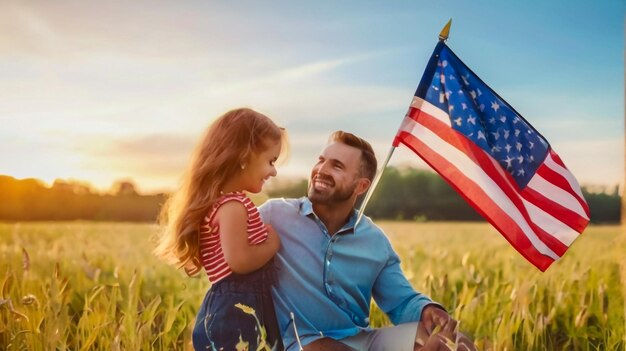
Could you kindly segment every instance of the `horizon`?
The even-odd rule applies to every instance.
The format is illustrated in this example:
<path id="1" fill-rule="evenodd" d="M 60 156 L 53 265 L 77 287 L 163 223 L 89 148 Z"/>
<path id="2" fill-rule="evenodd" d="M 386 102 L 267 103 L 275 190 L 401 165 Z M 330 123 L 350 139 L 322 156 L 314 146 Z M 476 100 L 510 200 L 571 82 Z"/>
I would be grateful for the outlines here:
<path id="1" fill-rule="evenodd" d="M 278 168 L 278 180 L 306 178 L 329 134 L 336 129 L 348 130 L 370 141 L 379 160 L 384 159 L 413 95 L 442 27 L 453 18 L 448 46 L 494 90 L 508 102 L 547 139 L 582 186 L 624 186 L 624 1 L 608 0 L 599 5 L 582 1 L 503 3 L 453 1 L 447 4 L 418 4 L 408 1 L 364 6 L 355 1 L 299 4 L 280 0 L 269 6 L 250 1 L 224 3 L 148 1 L 102 3 L 94 7 L 77 0 L 10 2 L 0 4 L 0 31 L 9 34 L 0 39 L 0 90 L 5 98 L 0 103 L 1 138 L 6 146 L 0 149 L 0 170 L 15 179 L 36 178 L 51 186 L 55 179 L 84 181 L 100 191 L 110 188 L 116 181 L 131 180 L 143 195 L 176 188 L 196 141 L 211 121 L 229 109 L 245 106 L 259 110 L 287 129 L 291 143 L 291 161 Z M 430 169 L 420 158 L 405 148 L 397 148 L 389 165 Z"/>
<path id="2" fill-rule="evenodd" d="M 34 180 L 39 183 L 44 187 L 49 189 L 53 188 L 56 182 L 60 182 L 66 184 L 74 184 L 86 187 L 94 194 L 110 194 L 114 192 L 116 187 L 121 183 L 127 182 L 132 184 L 138 195 L 145 196 L 150 196 L 163 194 L 167 195 L 176 191 L 176 188 L 166 188 L 154 189 L 146 191 L 141 184 L 130 178 L 118 179 L 113 181 L 109 186 L 101 188 L 94 185 L 87 181 L 73 178 L 58 178 L 50 182 L 34 177 L 28 177 L 18 178 L 8 174 L 0 174 L 0 177 L 10 177 L 17 181 Z M 283 177 L 275 178 L 270 179 L 261 191 L 257 194 L 251 194 L 256 195 L 267 194 L 268 188 L 280 187 L 304 180 L 308 181 L 308 178 L 304 176 L 287 176 Z M 613 184 L 581 184 L 581 187 L 590 193 L 600 194 L 598 193 L 611 194 L 618 187 L 619 196 L 622 196 L 623 191 L 618 183 Z M 393 167 L 400 170 L 405 170 L 407 169 L 419 171 L 429 172 L 433 174 L 438 174 L 431 169 L 418 167 L 412 164 L 401 164 L 397 165 L 389 165 L 386 167 Z"/>

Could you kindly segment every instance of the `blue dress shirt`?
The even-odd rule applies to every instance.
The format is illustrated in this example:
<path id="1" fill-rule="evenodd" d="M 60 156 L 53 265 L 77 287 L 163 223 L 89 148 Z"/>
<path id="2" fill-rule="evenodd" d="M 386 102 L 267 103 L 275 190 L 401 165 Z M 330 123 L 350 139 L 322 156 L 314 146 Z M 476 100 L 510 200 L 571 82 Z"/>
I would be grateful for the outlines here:
<path id="1" fill-rule="evenodd" d="M 382 230 L 364 215 L 355 233 L 356 210 L 348 221 L 334 236 L 330 236 L 325 226 L 316 215 L 308 198 L 298 199 L 273 199 L 266 202 L 259 209 L 264 222 L 271 225 L 281 237 L 281 247 L 275 258 L 278 280 L 272 290 L 278 321 L 286 350 L 297 350 L 296 329 L 303 346 L 321 337 L 341 339 L 369 329 L 370 302 L 372 297 L 394 324 L 419 321 L 423 308 L 433 302 L 426 296 L 415 291 L 405 277 L 400 267 L 400 261 Z"/>

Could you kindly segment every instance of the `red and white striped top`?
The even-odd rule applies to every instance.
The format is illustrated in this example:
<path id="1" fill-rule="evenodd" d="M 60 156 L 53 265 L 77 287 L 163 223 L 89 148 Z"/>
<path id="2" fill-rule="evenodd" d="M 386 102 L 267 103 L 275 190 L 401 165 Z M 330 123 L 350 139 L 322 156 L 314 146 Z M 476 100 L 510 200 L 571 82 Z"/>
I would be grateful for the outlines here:
<path id="1" fill-rule="evenodd" d="M 247 223 L 248 241 L 250 245 L 255 245 L 263 242 L 267 239 L 268 235 L 267 229 L 262 221 L 257 208 L 247 196 L 241 192 L 232 192 L 224 195 L 218 199 L 204 220 L 200 229 L 199 244 L 200 261 L 208 275 L 210 282 L 214 284 L 230 275 L 232 271 L 225 260 L 220 241 L 219 223 L 213 221 L 215 215 L 220 206 L 229 201 L 239 201 L 244 205 L 247 211 Z"/>

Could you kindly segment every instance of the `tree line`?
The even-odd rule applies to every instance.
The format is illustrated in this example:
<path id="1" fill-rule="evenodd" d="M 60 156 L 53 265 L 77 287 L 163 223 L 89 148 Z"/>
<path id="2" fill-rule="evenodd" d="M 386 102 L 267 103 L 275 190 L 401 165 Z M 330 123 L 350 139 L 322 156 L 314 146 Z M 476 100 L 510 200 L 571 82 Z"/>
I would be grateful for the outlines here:
<path id="1" fill-rule="evenodd" d="M 133 183 L 128 181 L 117 182 L 109 193 L 97 193 L 85 183 L 58 180 L 50 187 L 45 186 L 41 181 L 34 179 L 19 180 L 8 176 L 0 176 L 0 220 L 15 221 L 74 220 L 121 221 L 155 222 L 160 209 L 167 197 L 167 194 L 158 194 L 144 195 L 137 193 Z M 484 220 L 441 178 L 431 171 L 408 168 L 387 167 L 367 207 L 366 214 L 375 219 L 412 220 L 421 221 L 480 221 Z M 582 191 L 589 205 L 592 223 L 620 223 L 621 199 L 618 187 L 609 188 L 605 187 L 583 187 Z M 300 197 L 306 195 L 307 179 L 278 182 L 266 190 L 268 197 Z"/>
<path id="2" fill-rule="evenodd" d="M 409 168 L 387 167 L 376 188 L 367 206 L 365 213 L 372 218 L 379 219 L 410 220 L 425 221 L 429 220 L 438 221 L 480 221 L 484 220 L 462 197 L 437 174 L 431 171 Z M 621 198 L 617 184 L 611 188 L 603 186 L 582 187 L 583 194 L 590 208 L 591 223 L 620 223 Z M 268 190 L 269 197 L 300 197 L 306 194 L 308 181 L 304 179 L 287 184 L 280 184 Z"/>
<path id="3" fill-rule="evenodd" d="M 69 220 L 122 221 L 129 221 L 146 222 L 155 221 L 160 208 L 165 198 L 165 194 L 141 195 L 136 192 L 133 183 L 126 181 L 116 183 L 110 193 L 96 193 L 88 184 L 77 182 L 67 182 L 58 180 L 50 187 L 45 186 L 41 181 L 32 178 L 20 180 L 7 176 L 0 176 L 0 220 L 17 221 L 46 221 Z"/>

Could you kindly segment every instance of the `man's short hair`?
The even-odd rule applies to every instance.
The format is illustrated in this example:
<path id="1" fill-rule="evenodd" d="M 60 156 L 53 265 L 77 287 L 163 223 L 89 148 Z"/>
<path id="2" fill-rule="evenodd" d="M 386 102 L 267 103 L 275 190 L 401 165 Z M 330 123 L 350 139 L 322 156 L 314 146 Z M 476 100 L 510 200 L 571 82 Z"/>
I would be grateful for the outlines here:
<path id="1" fill-rule="evenodd" d="M 353 134 L 339 130 L 331 134 L 329 138 L 329 142 L 339 142 L 358 149 L 361 151 L 361 160 L 360 175 L 372 181 L 374 179 L 377 169 L 377 162 L 375 154 L 372 147 L 369 142 Z"/>

